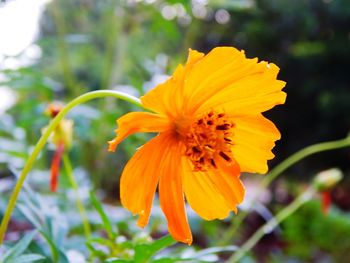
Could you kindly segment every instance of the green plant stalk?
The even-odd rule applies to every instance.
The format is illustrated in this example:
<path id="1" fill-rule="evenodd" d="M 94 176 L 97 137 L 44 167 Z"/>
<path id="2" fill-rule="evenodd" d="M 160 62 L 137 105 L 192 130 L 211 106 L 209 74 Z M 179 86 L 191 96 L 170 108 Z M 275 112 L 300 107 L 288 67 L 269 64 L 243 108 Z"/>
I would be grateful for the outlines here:
<path id="1" fill-rule="evenodd" d="M 99 90 L 97 91 L 89 92 L 82 95 L 69 102 L 51 122 L 36 144 L 19 177 L 11 196 L 0 226 L 0 245 L 2 244 L 12 212 L 14 208 L 19 194 L 27 175 L 32 167 L 35 160 L 42 149 L 45 145 L 50 135 L 64 117 L 71 109 L 80 104 L 84 103 L 93 99 L 104 97 L 113 97 L 124 100 L 140 107 L 143 107 L 139 99 L 125 93 L 116 91 L 108 90 Z"/>
<path id="2" fill-rule="evenodd" d="M 257 243 L 265 234 L 270 232 L 284 220 L 292 214 L 305 203 L 311 200 L 312 196 L 315 194 L 315 190 L 311 187 L 308 189 L 291 203 L 277 214 L 275 217 L 271 219 L 257 230 L 234 254 L 229 258 L 227 262 L 230 263 L 238 262 L 246 253 L 254 247 Z"/>
<path id="3" fill-rule="evenodd" d="M 262 188 L 266 187 L 278 176 L 284 171 L 299 161 L 307 157 L 316 153 L 348 147 L 350 147 L 350 133 L 346 138 L 339 140 L 320 143 L 309 146 L 303 149 L 292 155 L 273 169 L 270 172 L 262 181 Z"/>
<path id="4" fill-rule="evenodd" d="M 102 74 L 101 83 L 101 87 L 105 87 L 110 88 L 112 83 L 111 82 L 111 78 L 113 71 L 113 64 L 116 51 L 118 44 L 119 35 L 122 29 L 123 18 L 116 15 L 117 1 L 112 1 L 107 14 L 104 16 L 106 17 L 105 22 L 108 28 L 106 36 L 105 35 L 106 50 L 104 53 L 104 59 L 103 57 L 104 64 Z M 118 67 L 117 70 L 121 70 Z"/>
<path id="5" fill-rule="evenodd" d="M 67 45 L 65 40 L 66 30 L 66 26 L 64 18 L 63 19 L 60 5 L 58 1 L 54 1 L 50 9 L 52 13 L 54 21 L 56 25 L 57 31 L 57 36 L 59 56 L 60 61 L 63 73 L 63 77 L 66 85 L 72 96 L 76 96 L 78 91 L 76 89 L 76 81 L 72 72 L 71 66 L 69 60 L 68 50 Z"/>
<path id="6" fill-rule="evenodd" d="M 124 28 L 125 26 L 123 11 L 116 15 L 116 10 L 121 8 L 119 1 L 111 1 L 109 10 L 106 16 L 105 22 L 108 29 L 105 37 L 106 49 L 103 60 L 104 62 L 101 81 L 101 87 L 106 87 L 111 90 L 118 83 L 122 76 L 125 54 L 127 54 L 127 50 L 128 44 L 127 45 L 128 38 Z M 116 105 L 112 103 L 104 103 L 101 101 L 97 108 L 103 112 L 110 112 L 113 107 Z M 95 189 L 99 187 L 101 182 L 96 172 L 97 171 L 92 171 L 91 175 L 94 185 L 93 183 Z M 101 122 L 99 122 L 97 127 L 101 135 L 108 134 L 108 127 Z M 102 149 L 97 153 L 102 159 L 106 158 L 107 152 Z M 99 161 L 96 165 L 97 170 L 103 170 L 104 168 Z M 101 137 L 100 139 L 95 141 L 95 145 L 101 144 Z"/>
<path id="7" fill-rule="evenodd" d="M 86 239 L 92 238 L 91 237 L 91 229 L 87 215 L 86 211 L 80 198 L 78 189 L 78 185 L 75 179 L 73 172 L 72 166 L 69 158 L 66 152 L 63 156 L 63 162 L 68 178 L 75 193 L 76 197 L 76 205 L 79 211 L 82 220 L 84 231 L 84 232 Z"/>
<path id="8" fill-rule="evenodd" d="M 339 140 L 319 143 L 306 147 L 295 153 L 286 159 L 269 172 L 262 181 L 261 185 L 256 193 L 255 193 L 250 205 L 245 211 L 240 212 L 238 216 L 234 218 L 232 224 L 224 236 L 220 245 L 224 245 L 229 243 L 232 239 L 236 233 L 239 227 L 248 214 L 251 209 L 262 192 L 262 190 L 269 186 L 272 181 L 276 178 L 283 172 L 296 163 L 305 158 L 309 156 L 320 152 L 338 149 L 348 147 L 350 147 L 350 133 L 346 138 Z"/>

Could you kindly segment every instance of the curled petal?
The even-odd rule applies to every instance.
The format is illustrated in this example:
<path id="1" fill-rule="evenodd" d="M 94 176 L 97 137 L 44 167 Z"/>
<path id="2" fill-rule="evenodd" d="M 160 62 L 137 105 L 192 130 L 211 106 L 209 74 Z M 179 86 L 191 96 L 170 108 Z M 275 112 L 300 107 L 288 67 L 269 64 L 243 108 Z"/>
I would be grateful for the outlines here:
<path id="1" fill-rule="evenodd" d="M 159 170 L 159 164 L 163 161 L 164 157 L 169 151 L 167 147 L 169 143 L 170 137 L 164 134 L 162 134 L 157 136 L 138 149 L 134 155 L 126 165 L 123 171 L 120 181 L 120 196 L 122 205 L 133 213 L 139 215 L 138 225 L 143 228 L 148 222 L 150 212 L 154 196 L 160 175 Z"/>
<path id="2" fill-rule="evenodd" d="M 109 146 L 108 151 L 115 151 L 118 144 L 128 136 L 134 133 L 141 132 L 161 132 L 166 130 L 170 128 L 169 120 L 161 115 L 144 112 L 132 112 L 122 116 L 122 117 L 117 120 L 118 127 L 115 131 L 117 135 L 114 139 L 108 142 Z"/>
<path id="3" fill-rule="evenodd" d="M 164 156 L 164 158 L 160 164 L 159 171 L 160 175 L 159 190 L 160 201 L 161 207 L 167 219 L 169 231 L 174 238 L 179 241 L 190 245 L 192 242 L 192 234 L 187 219 L 185 208 L 184 194 L 183 193 L 181 172 L 181 153 L 179 145 L 175 140 L 174 142 L 168 149 Z"/>

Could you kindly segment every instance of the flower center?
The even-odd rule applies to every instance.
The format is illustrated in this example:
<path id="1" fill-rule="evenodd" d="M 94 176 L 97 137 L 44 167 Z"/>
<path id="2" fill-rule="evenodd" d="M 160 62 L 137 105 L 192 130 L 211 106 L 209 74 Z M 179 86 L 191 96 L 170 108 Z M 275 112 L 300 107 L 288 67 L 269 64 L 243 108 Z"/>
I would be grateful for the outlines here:
<path id="1" fill-rule="evenodd" d="M 231 138 L 233 134 L 232 129 L 234 127 L 234 123 L 227 117 L 225 113 L 216 113 L 212 111 L 191 124 L 188 129 L 184 140 L 186 147 L 185 154 L 193 164 L 195 171 L 205 171 L 212 167 L 217 169 L 216 162 L 217 158 L 221 158 L 227 162 L 231 162 L 233 159 L 231 148 L 232 144 Z"/>

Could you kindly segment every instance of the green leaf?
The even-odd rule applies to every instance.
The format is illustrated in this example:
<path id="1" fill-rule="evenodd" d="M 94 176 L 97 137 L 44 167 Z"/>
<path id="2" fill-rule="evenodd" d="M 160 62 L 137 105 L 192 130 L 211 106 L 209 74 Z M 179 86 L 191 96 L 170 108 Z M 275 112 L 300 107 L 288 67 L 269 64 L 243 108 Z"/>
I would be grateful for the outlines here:
<path id="1" fill-rule="evenodd" d="M 206 258 L 206 256 L 212 255 L 216 255 L 217 253 L 224 252 L 230 252 L 235 251 L 239 248 L 235 246 L 226 246 L 224 247 L 214 247 L 206 249 L 203 249 L 197 252 L 196 252 L 189 257 L 174 257 L 168 258 L 166 257 L 152 260 L 152 263 L 165 263 L 184 262 L 209 262 Z M 209 261 L 212 262 L 212 260 Z"/>
<path id="2" fill-rule="evenodd" d="M 114 239 L 115 235 L 113 231 L 112 225 L 103 209 L 103 208 L 100 202 L 97 198 L 95 194 L 91 191 L 90 192 L 90 199 L 95 209 L 96 209 L 100 216 L 104 227 L 107 233 L 108 237 L 112 240 Z"/>
<path id="3" fill-rule="evenodd" d="M 91 238 L 87 241 L 90 243 L 96 243 L 102 245 L 108 246 L 109 247 L 113 246 L 114 243 L 111 240 L 100 237 L 93 237 L 95 238 Z"/>
<path id="4" fill-rule="evenodd" d="M 18 150 L 13 150 L 1 149 L 1 153 L 2 152 L 11 156 L 18 157 L 22 159 L 26 159 L 25 160 L 28 158 L 28 154 L 26 152 L 16 151 Z"/>
<path id="5" fill-rule="evenodd" d="M 19 256 L 19 257 L 15 259 L 14 263 L 22 263 L 33 262 L 43 259 L 45 259 L 45 257 L 39 254 L 25 254 L 21 256 Z"/>
<path id="6" fill-rule="evenodd" d="M 111 258 L 113 259 L 109 259 L 104 262 L 107 263 L 127 263 L 134 262 L 133 260 L 129 260 L 115 259 Z"/>
<path id="7" fill-rule="evenodd" d="M 6 263 L 12 263 L 17 262 L 16 260 L 18 256 L 22 254 L 26 250 L 37 232 L 36 231 L 32 231 L 24 236 L 18 243 L 5 253 L 1 262 Z"/>
<path id="8" fill-rule="evenodd" d="M 187 259 L 189 258 L 184 259 L 180 258 L 162 258 L 160 259 L 152 260 L 152 263 L 172 263 L 179 262 L 183 261 L 190 262 L 193 260 L 191 259 Z"/>
<path id="9" fill-rule="evenodd" d="M 49 205 L 39 194 L 34 192 L 26 183 L 22 186 L 24 190 L 21 195 L 19 201 L 18 208 L 27 219 L 36 227 L 39 232 L 47 242 L 49 246 L 52 255 L 52 259 L 54 262 L 65 263 L 69 262 L 64 252 L 61 248 L 63 243 L 63 240 L 67 232 L 67 229 L 61 221 L 61 218 L 56 215 L 50 213 L 47 208 Z"/>
<path id="10" fill-rule="evenodd" d="M 91 243 L 87 243 L 86 245 L 89 250 L 91 254 L 91 255 L 103 258 L 107 256 L 106 254 L 106 251 L 101 250 L 101 247 L 95 247 L 95 245 Z M 109 251 L 107 252 L 108 254 L 109 252 Z"/>
<path id="11" fill-rule="evenodd" d="M 41 220 L 33 210 L 31 206 L 22 204 L 19 203 L 17 206 L 17 207 L 19 210 L 23 215 L 35 228 L 40 229 L 42 224 Z"/>
<path id="12" fill-rule="evenodd" d="M 176 243 L 176 242 L 172 237 L 168 235 L 161 238 L 149 244 L 140 244 L 136 245 L 135 250 L 135 259 L 134 257 L 135 262 L 146 262 L 159 251 L 172 245 Z"/>
<path id="13" fill-rule="evenodd" d="M 236 246 L 225 246 L 223 247 L 213 247 L 206 249 L 200 250 L 200 251 L 196 253 L 195 257 L 192 258 L 199 258 L 207 255 L 220 253 L 221 252 L 232 252 L 238 250 L 238 247 Z"/>

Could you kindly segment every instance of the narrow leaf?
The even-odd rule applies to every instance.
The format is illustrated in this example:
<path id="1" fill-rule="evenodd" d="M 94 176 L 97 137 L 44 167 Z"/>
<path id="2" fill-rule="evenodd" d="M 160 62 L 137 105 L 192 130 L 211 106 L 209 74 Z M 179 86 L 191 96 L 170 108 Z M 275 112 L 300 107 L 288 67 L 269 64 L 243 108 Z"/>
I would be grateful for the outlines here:
<path id="1" fill-rule="evenodd" d="M 92 191 L 90 191 L 90 198 L 93 205 L 95 209 L 96 209 L 100 216 L 104 227 L 107 233 L 108 237 L 112 240 L 114 239 L 114 235 L 112 225 L 103 209 L 103 208 L 100 202 Z"/>
<path id="2" fill-rule="evenodd" d="M 5 253 L 5 254 L 1 262 L 6 263 L 15 262 L 16 258 L 20 255 L 26 250 L 37 232 L 36 231 L 32 231 L 24 236 L 18 243 Z"/>
<path id="3" fill-rule="evenodd" d="M 172 245 L 176 243 L 176 242 L 171 236 L 167 235 L 149 244 L 140 244 L 136 245 L 135 250 L 135 262 L 146 262 L 159 251 Z"/>
<path id="4" fill-rule="evenodd" d="M 39 254 L 26 254 L 22 255 L 18 257 L 13 261 L 10 262 L 12 263 L 21 263 L 34 262 L 40 260 L 45 259 L 45 257 Z"/>
<path id="5" fill-rule="evenodd" d="M 104 262 L 106 263 L 127 263 L 134 262 L 129 260 L 115 259 L 109 259 Z"/>

